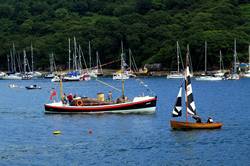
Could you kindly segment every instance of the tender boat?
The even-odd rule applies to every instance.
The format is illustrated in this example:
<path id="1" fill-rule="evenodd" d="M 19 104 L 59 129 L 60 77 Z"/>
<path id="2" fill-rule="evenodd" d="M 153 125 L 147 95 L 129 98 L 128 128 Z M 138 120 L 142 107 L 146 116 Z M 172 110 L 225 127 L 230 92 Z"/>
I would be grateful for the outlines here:
<path id="1" fill-rule="evenodd" d="M 41 89 L 41 87 L 36 85 L 32 85 L 24 87 L 29 90 L 37 89 Z"/>
<path id="2" fill-rule="evenodd" d="M 213 121 L 209 116 L 207 123 L 202 123 L 200 118 L 197 113 L 193 95 L 191 82 L 191 78 L 189 68 L 188 58 L 189 52 L 189 47 L 187 47 L 187 58 L 185 74 L 185 78 L 182 82 L 177 97 L 172 114 L 173 117 L 181 117 L 182 115 L 182 87 L 183 85 L 185 90 L 186 108 L 186 121 L 177 121 L 171 120 L 170 123 L 172 129 L 174 130 L 203 129 L 216 129 L 221 128 L 223 124 L 219 122 L 213 122 Z M 188 116 L 190 116 L 191 115 L 195 120 L 196 118 L 196 123 L 188 121 Z"/>

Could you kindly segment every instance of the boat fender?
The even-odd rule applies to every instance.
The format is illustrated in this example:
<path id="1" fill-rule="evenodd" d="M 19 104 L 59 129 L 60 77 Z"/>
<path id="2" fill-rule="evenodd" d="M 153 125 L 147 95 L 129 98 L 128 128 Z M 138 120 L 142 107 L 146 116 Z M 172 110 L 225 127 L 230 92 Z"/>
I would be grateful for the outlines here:
<path id="1" fill-rule="evenodd" d="M 76 103 L 77 106 L 83 106 L 84 105 L 82 100 L 77 100 Z"/>

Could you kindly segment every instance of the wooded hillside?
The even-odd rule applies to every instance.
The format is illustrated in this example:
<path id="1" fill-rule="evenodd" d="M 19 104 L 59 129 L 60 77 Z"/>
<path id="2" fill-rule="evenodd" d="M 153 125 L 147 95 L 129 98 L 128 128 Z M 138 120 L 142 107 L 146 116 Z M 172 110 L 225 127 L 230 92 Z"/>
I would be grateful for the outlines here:
<path id="1" fill-rule="evenodd" d="M 24 48 L 29 55 L 31 42 L 33 43 L 35 60 L 37 68 L 45 68 L 49 66 L 49 53 L 54 52 L 57 63 L 66 66 L 68 57 L 68 38 L 76 37 L 78 43 L 83 49 L 86 56 L 88 53 L 88 41 L 91 41 L 93 54 L 98 49 L 102 62 L 108 62 L 119 58 L 120 50 L 120 41 L 123 40 L 126 49 L 131 48 L 134 56 L 139 66 L 148 63 L 162 63 L 165 68 L 170 68 L 174 70 L 176 66 L 176 41 L 179 41 L 183 55 L 185 55 L 185 47 L 189 42 L 194 70 L 203 69 L 204 64 L 204 45 L 205 39 L 208 43 L 208 68 L 219 66 L 219 51 L 221 48 L 225 66 L 230 68 L 233 57 L 233 39 L 237 38 L 237 47 L 238 57 L 240 61 L 247 61 L 248 57 L 248 44 L 250 44 L 250 2 L 246 0 L 177 0 L 128 0 L 126 1 L 118 0 L 23 0 L 0 0 L 0 57 L 1 63 L 0 67 L 6 70 L 7 62 L 6 57 L 9 53 L 14 41 L 17 51 L 21 53 Z"/>

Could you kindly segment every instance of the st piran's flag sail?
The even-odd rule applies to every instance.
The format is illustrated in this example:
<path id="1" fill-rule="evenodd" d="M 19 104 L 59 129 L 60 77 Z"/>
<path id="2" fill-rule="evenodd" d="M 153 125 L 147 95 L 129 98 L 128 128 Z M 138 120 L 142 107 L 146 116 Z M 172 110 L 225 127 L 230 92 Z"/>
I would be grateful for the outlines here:
<path id="1" fill-rule="evenodd" d="M 179 93 L 178 93 L 175 105 L 172 112 L 172 116 L 174 117 L 178 117 L 182 115 L 182 84 L 179 90 Z"/>
<path id="2" fill-rule="evenodd" d="M 196 115 L 196 109 L 193 95 L 191 82 L 191 78 L 189 68 L 189 64 L 186 69 L 185 83 L 186 87 L 185 85 L 187 98 L 186 96 L 187 102 L 187 110 L 185 110 L 189 113 L 188 114 L 192 115 Z"/>
<path id="3" fill-rule="evenodd" d="M 194 117 L 198 116 L 196 112 L 196 108 L 193 95 L 191 82 L 191 78 L 189 68 L 189 64 L 187 63 L 185 78 L 185 89 L 186 93 L 185 96 L 187 101 L 186 102 L 186 110 L 188 114 Z M 177 117 L 182 116 L 182 91 L 183 81 L 182 84 L 180 88 L 179 92 L 177 96 L 176 102 L 173 109 L 172 114 L 173 117 Z"/>

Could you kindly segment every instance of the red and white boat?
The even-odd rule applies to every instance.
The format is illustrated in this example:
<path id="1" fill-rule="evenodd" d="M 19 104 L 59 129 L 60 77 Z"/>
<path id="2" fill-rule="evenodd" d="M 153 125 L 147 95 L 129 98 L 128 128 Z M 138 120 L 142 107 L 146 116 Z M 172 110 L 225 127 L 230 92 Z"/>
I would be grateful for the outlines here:
<path id="1" fill-rule="evenodd" d="M 132 101 L 118 102 L 100 102 L 90 103 L 88 102 L 84 103 L 84 100 L 74 99 L 75 100 L 73 105 L 65 104 L 64 104 L 60 101 L 61 102 L 56 102 L 44 105 L 45 109 L 45 113 L 97 113 L 125 113 L 123 114 L 130 113 L 146 113 L 151 114 L 155 112 L 156 110 L 156 105 L 157 97 L 144 96 L 142 97 L 135 97 Z"/>
<path id="2" fill-rule="evenodd" d="M 112 92 L 109 92 L 109 99 L 105 100 L 104 94 L 99 92 L 97 98 L 79 97 L 77 97 L 73 98 L 72 95 L 68 95 L 66 99 L 66 97 L 61 94 L 63 94 L 62 83 L 62 78 L 60 81 L 60 87 L 61 101 L 47 104 L 44 105 L 45 109 L 45 113 L 148 113 L 150 114 L 155 112 L 156 111 L 156 107 L 157 97 L 155 96 L 144 96 L 134 97 L 133 100 L 130 100 L 125 96 L 124 91 L 124 83 L 125 81 L 122 77 L 122 90 L 120 90 L 99 80 L 99 82 L 103 84 L 119 91 L 122 92 L 122 97 L 121 97 L 114 101 L 112 99 Z M 121 71 L 124 72 L 124 67 L 122 62 L 121 67 Z M 124 58 L 123 60 L 123 54 L 121 54 L 121 58 L 123 62 Z M 55 96 L 55 91 L 53 91 L 53 96 Z"/>

